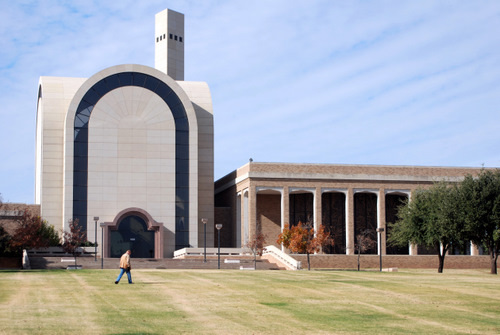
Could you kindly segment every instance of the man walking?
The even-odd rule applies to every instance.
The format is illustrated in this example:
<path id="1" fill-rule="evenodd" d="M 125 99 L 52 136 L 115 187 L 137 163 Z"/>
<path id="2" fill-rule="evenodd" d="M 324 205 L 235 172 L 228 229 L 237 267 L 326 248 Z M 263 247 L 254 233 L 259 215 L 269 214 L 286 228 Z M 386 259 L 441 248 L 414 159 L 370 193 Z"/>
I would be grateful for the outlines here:
<path id="1" fill-rule="evenodd" d="M 121 256 L 120 263 L 120 267 L 121 271 L 117 278 L 114 284 L 118 284 L 124 273 L 127 273 L 128 280 L 129 284 L 133 284 L 130 269 L 131 271 L 130 258 L 131 252 L 132 251 L 128 250 Z"/>

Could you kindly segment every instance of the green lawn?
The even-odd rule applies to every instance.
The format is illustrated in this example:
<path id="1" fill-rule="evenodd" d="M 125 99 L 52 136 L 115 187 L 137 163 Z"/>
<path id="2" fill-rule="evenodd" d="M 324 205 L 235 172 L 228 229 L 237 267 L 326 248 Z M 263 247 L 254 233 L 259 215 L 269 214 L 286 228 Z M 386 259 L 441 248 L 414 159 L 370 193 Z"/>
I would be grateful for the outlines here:
<path id="1" fill-rule="evenodd" d="M 0 271 L 0 334 L 261 334 L 354 334 L 359 333 L 382 334 L 451 334 L 455 333 L 500 334 L 500 276 L 489 275 L 486 271 L 458 271 L 448 270 L 443 274 L 422 270 L 407 270 L 394 273 L 339 271 L 253 271 L 205 270 L 133 270 L 134 285 L 127 284 L 126 275 L 118 286 L 113 283 L 119 271 L 105 270 L 90 270 L 68 271 L 64 270 L 34 271 Z"/>

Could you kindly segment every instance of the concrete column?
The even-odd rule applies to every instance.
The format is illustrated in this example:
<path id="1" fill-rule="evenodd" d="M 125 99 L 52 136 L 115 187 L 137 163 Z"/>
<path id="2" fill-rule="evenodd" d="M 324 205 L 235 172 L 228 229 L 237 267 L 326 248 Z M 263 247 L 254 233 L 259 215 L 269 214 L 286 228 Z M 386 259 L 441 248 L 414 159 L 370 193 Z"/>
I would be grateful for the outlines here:
<path id="1" fill-rule="evenodd" d="M 355 247 L 354 224 L 354 193 L 352 188 L 348 188 L 346 195 L 346 254 L 351 255 L 355 254 Z"/>
<path id="2" fill-rule="evenodd" d="M 417 255 L 418 253 L 418 246 L 415 244 L 410 244 L 409 249 L 409 255 Z"/>
<path id="3" fill-rule="evenodd" d="M 319 228 L 319 227 L 322 223 L 322 196 L 321 187 L 316 187 L 314 194 L 313 203 L 314 208 L 313 209 L 314 223 L 314 227 L 315 233 Z"/>
<path id="4" fill-rule="evenodd" d="M 377 202 L 378 206 L 378 221 L 377 228 L 382 228 L 385 230 L 381 234 L 377 234 L 378 242 L 379 246 L 378 251 L 379 249 L 379 254 L 386 255 L 386 232 L 387 234 L 386 225 L 386 216 L 385 193 L 385 189 L 381 188 L 378 193 L 378 198 Z"/>
<path id="5" fill-rule="evenodd" d="M 257 221 L 257 195 L 255 187 L 256 186 L 250 185 L 249 190 L 249 202 L 248 206 L 249 220 L 249 238 L 253 238 L 254 237 L 256 233 Z"/>
<path id="6" fill-rule="evenodd" d="M 418 245 L 414 244 L 410 244 L 409 247 L 409 255 L 418 255 Z M 409 202 L 413 201 L 412 200 L 412 194 L 414 191 L 413 189 L 408 195 Z"/>
<path id="7" fill-rule="evenodd" d="M 282 191 L 281 206 L 281 230 L 282 232 L 285 227 L 285 225 L 290 225 L 289 218 L 289 188 L 288 186 L 284 186 Z M 285 249 L 282 245 L 282 251 L 285 252 Z"/>
<path id="8" fill-rule="evenodd" d="M 321 187 L 316 187 L 316 188 L 313 194 L 313 211 L 314 223 L 314 227 L 315 237 L 317 234 L 317 232 L 319 228 L 322 223 L 322 194 Z M 321 248 L 321 252 L 323 252 L 322 250 Z"/>
<path id="9" fill-rule="evenodd" d="M 282 230 L 286 225 L 290 226 L 289 200 L 289 189 L 288 185 L 283 187 L 282 200 L 282 228 L 281 226 Z"/>
<path id="10" fill-rule="evenodd" d="M 243 200 L 242 193 L 238 191 L 236 199 L 236 247 L 239 248 L 241 247 L 243 238 L 242 229 L 242 204 Z"/>
<path id="11" fill-rule="evenodd" d="M 242 213 L 243 231 L 243 238 L 242 245 L 244 245 L 248 243 L 249 239 L 249 190 L 247 189 L 243 191 L 243 195 L 242 199 L 243 203 L 242 205 L 243 209 Z"/>
<path id="12" fill-rule="evenodd" d="M 109 236 L 109 229 L 106 225 L 102 230 L 103 237 L 102 238 L 103 244 L 101 247 L 102 253 L 102 257 L 105 258 L 109 258 L 110 251 Z"/>
<path id="13" fill-rule="evenodd" d="M 478 247 L 474 243 L 470 242 L 470 255 L 473 256 L 477 256 L 479 255 L 479 251 Z"/>

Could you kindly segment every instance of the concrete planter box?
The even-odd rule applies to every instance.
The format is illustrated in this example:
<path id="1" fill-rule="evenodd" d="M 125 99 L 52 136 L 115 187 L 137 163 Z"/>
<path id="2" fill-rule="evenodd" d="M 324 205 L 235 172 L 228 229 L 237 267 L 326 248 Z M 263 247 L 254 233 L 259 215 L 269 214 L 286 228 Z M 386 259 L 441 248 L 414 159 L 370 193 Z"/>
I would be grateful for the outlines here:
<path id="1" fill-rule="evenodd" d="M 49 248 L 32 249 L 28 251 L 29 256 L 30 255 L 34 255 L 53 256 L 66 256 L 70 254 L 65 253 L 61 247 L 47 247 Z M 81 247 L 77 249 L 77 250 L 80 255 L 90 254 L 94 255 L 95 247 Z"/>
<path id="2" fill-rule="evenodd" d="M 80 270 L 82 269 L 82 265 L 68 265 L 67 268 L 67 270 Z"/>

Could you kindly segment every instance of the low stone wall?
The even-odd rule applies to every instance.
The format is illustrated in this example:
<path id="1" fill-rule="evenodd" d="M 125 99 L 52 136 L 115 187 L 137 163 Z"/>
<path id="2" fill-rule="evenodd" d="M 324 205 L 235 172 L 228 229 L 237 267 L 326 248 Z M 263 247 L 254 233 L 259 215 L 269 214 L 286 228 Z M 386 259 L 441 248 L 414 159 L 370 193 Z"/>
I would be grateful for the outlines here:
<path id="1" fill-rule="evenodd" d="M 49 248 L 31 249 L 27 251 L 27 252 L 30 257 L 35 256 L 57 257 L 60 256 L 68 257 L 72 257 L 72 255 L 67 253 L 60 247 L 47 247 Z M 81 256 L 87 256 L 94 255 L 95 247 L 79 247 L 77 250 L 77 254 Z"/>
<path id="2" fill-rule="evenodd" d="M 417 255 L 413 256 L 403 255 L 386 255 L 382 257 L 382 268 L 438 268 L 439 259 L 437 255 Z M 311 264 L 311 268 L 318 269 L 324 268 L 329 269 L 357 269 L 357 255 L 310 255 Z M 444 265 L 444 269 L 489 269 L 490 265 L 489 256 L 463 256 L 449 255 L 445 257 Z M 378 255 L 361 255 L 360 260 L 360 269 L 375 268 L 379 268 L 379 263 L 380 259 Z M 307 256 L 291 254 L 291 256 L 297 260 L 302 262 L 302 268 L 307 270 Z"/>
<path id="3" fill-rule="evenodd" d="M 0 257 L 0 269 L 18 269 L 22 268 L 22 261 L 21 256 L 17 257 Z"/>

